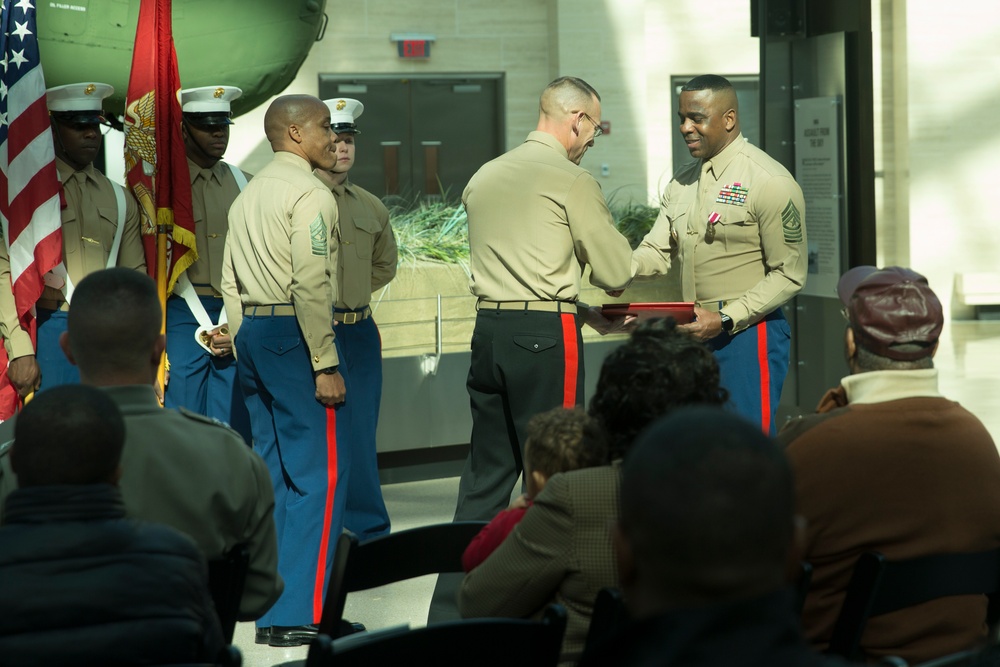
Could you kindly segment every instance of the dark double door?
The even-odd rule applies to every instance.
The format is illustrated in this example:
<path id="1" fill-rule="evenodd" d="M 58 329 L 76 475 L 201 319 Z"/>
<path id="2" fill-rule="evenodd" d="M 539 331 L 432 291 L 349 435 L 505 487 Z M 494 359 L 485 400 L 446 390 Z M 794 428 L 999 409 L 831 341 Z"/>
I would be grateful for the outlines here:
<path id="1" fill-rule="evenodd" d="M 322 99 L 346 97 L 360 100 L 366 107 L 357 124 L 362 133 L 357 139 L 356 161 L 350 179 L 378 196 L 396 195 L 408 198 L 423 196 L 459 198 L 468 181 L 480 166 L 503 152 L 503 80 L 501 75 L 452 76 L 444 75 L 401 76 L 395 75 L 348 75 L 320 74 L 319 93 Z"/>

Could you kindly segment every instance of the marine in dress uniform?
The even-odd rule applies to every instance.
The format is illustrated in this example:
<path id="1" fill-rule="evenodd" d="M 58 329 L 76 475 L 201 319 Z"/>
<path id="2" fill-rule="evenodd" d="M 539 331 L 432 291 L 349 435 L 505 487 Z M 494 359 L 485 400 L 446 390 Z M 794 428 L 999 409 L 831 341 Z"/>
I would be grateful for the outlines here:
<path id="1" fill-rule="evenodd" d="M 340 360 L 340 371 L 350 398 L 337 408 L 337 440 L 344 443 L 350 454 L 349 465 L 342 461 L 341 468 L 348 469 L 345 526 L 363 540 L 389 533 L 390 519 L 383 499 L 378 472 L 376 433 L 382 390 L 381 338 L 370 306 L 371 294 L 389 283 L 396 275 L 397 249 L 386 206 L 377 197 L 348 180 L 348 172 L 353 165 L 355 153 L 356 120 L 365 109 L 361 101 L 345 98 L 324 100 L 331 112 L 331 123 L 337 135 L 337 163 L 330 171 L 317 170 L 316 175 L 331 188 L 338 205 L 340 242 L 337 270 L 337 291 L 333 315 L 337 333 L 335 342 Z"/>
<path id="2" fill-rule="evenodd" d="M 470 454 L 461 478 L 455 520 L 486 520 L 507 506 L 512 487 L 521 471 L 526 424 L 537 413 L 560 406 L 570 408 L 583 403 L 583 355 L 577 304 L 584 265 L 591 264 L 591 283 L 606 289 L 620 289 L 630 282 L 630 244 L 616 229 L 598 182 L 578 164 L 600 131 L 601 99 L 591 87 L 579 79 L 565 77 L 550 84 L 542 94 L 539 126 L 521 145 L 481 167 L 462 194 L 469 225 L 471 292 L 480 299 L 472 343 L 471 367 L 467 383 L 473 418 Z"/>
<path id="3" fill-rule="evenodd" d="M 192 184 L 192 207 L 195 225 L 197 260 L 184 272 L 167 303 L 167 355 L 170 362 L 170 373 L 164 403 L 169 407 L 182 407 L 223 421 L 239 432 L 249 445 L 251 440 L 249 418 L 237 379 L 237 365 L 234 358 L 221 293 L 221 276 L 229 208 L 249 180 L 250 176 L 220 159 L 228 147 L 231 118 L 231 102 L 242 94 L 241 89 L 231 86 L 210 86 L 180 91 L 183 116 L 182 127 Z"/>
<path id="4" fill-rule="evenodd" d="M 807 269 L 803 192 L 786 168 L 758 148 L 748 143 L 740 133 L 735 94 L 730 83 L 722 77 L 707 75 L 690 80 L 680 95 L 680 130 L 695 161 L 679 168 L 663 193 L 658 220 L 633 254 L 638 277 L 666 274 L 675 256 L 680 264 L 682 299 L 696 303 L 696 322 L 682 327 L 708 343 L 719 361 L 722 385 L 729 391 L 732 409 L 761 426 L 765 433 L 775 434 L 774 417 L 789 363 L 790 329 L 780 308 L 804 287 Z"/>
<path id="5" fill-rule="evenodd" d="M 21 328 L 16 313 L 10 282 L 10 263 L 6 241 L 0 245 L 0 334 L 4 337 L 7 354 L 11 361 L 8 372 L 11 381 L 22 396 L 36 389 L 79 382 L 79 375 L 75 367 L 67 361 L 59 346 L 59 337 L 66 329 L 66 317 L 74 286 L 88 274 L 101 269 L 118 266 L 145 271 L 145 261 L 141 237 L 139 208 L 133 197 L 121 186 L 111 181 L 92 165 L 102 142 L 103 99 L 113 94 L 113 86 L 101 83 L 77 83 L 47 89 L 47 102 L 51 117 L 57 172 L 62 185 L 63 206 L 61 216 L 63 244 L 62 264 L 45 277 L 46 287 L 36 305 L 37 344 L 33 347 L 29 333 Z"/>
<path id="6" fill-rule="evenodd" d="M 478 299 L 467 384 L 473 421 L 469 453 L 460 480 L 455 520 L 489 520 L 508 505 L 510 494 L 523 468 L 523 451 L 528 421 L 537 413 L 561 406 L 568 408 L 583 404 L 584 378 L 581 319 L 591 322 L 594 311 L 577 304 L 584 265 L 591 265 L 591 283 L 604 289 L 623 289 L 631 279 L 630 245 L 616 229 L 599 184 L 579 163 L 600 132 L 601 100 L 592 86 L 577 78 L 563 77 L 550 83 L 541 94 L 539 124 L 521 145 L 484 165 L 471 179 L 462 196 L 468 216 L 471 276 L 470 289 Z M 440 575 L 428 617 L 430 623 L 457 618 L 456 592 L 462 575 Z"/>
<path id="7" fill-rule="evenodd" d="M 256 175 L 230 208 L 222 284 L 229 324 L 235 340 L 241 386 L 251 418 L 254 447 L 267 463 L 275 490 L 280 573 L 286 584 L 284 593 L 270 611 L 258 621 L 257 642 L 280 646 L 299 645 L 315 636 L 336 543 L 342 530 L 346 486 L 340 476 L 340 460 L 349 456 L 336 438 L 336 405 L 345 399 L 344 381 L 338 370 L 339 358 L 334 341 L 332 307 L 336 290 L 337 204 L 329 189 L 313 175 L 314 168 L 332 169 L 336 159 L 335 135 L 330 128 L 329 111 L 320 100 L 303 94 L 276 98 L 265 114 L 265 132 L 275 154 L 273 160 Z"/>

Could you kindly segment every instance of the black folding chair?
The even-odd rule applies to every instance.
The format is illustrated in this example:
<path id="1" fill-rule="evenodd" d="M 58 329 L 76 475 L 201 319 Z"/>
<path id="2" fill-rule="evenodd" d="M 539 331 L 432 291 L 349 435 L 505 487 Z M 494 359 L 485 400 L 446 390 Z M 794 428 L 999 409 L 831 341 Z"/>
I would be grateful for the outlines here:
<path id="1" fill-rule="evenodd" d="M 474 665 L 478 667 L 553 667 L 557 665 L 566 624 L 566 611 L 561 605 L 549 605 L 541 622 L 518 619 L 480 618 L 436 624 L 413 630 L 367 633 L 335 640 L 321 633 L 310 646 L 305 667 L 371 667 L 375 665 L 410 664 L 443 667 Z"/>
<path id="2" fill-rule="evenodd" d="M 984 647 L 963 651 L 917 665 L 916 667 L 1000 667 L 1000 645 L 993 643 Z"/>
<path id="3" fill-rule="evenodd" d="M 225 642 L 231 645 L 238 616 L 249 565 L 249 550 L 246 545 L 236 545 L 221 558 L 209 561 L 209 588 L 220 623 Z"/>
<path id="4" fill-rule="evenodd" d="M 480 521 L 428 525 L 387 535 L 361 543 L 355 535 L 346 531 L 338 537 L 331 577 L 324 604 L 318 632 L 335 638 L 349 634 L 354 631 L 343 618 L 347 594 L 429 574 L 463 572 L 461 557 L 470 542 L 487 523 Z"/>
<path id="5" fill-rule="evenodd" d="M 794 587 L 795 593 L 796 613 L 801 614 L 804 607 L 810 585 L 813 572 L 813 568 L 811 564 L 804 561 L 800 561 L 798 575 Z"/>
<path id="6" fill-rule="evenodd" d="M 630 621 L 630 616 L 624 604 L 621 589 L 606 587 L 599 591 L 594 604 L 593 611 L 585 643 L 585 654 L 591 651 L 615 635 L 626 624 Z"/>
<path id="7" fill-rule="evenodd" d="M 236 646 L 229 645 L 224 648 L 215 662 L 207 663 L 180 663 L 161 665 L 157 667 L 242 667 L 242 655 Z"/>
<path id="8" fill-rule="evenodd" d="M 945 596 L 984 594 L 990 596 L 990 608 L 987 619 L 992 625 L 998 609 L 993 600 L 1000 589 L 1000 549 L 976 553 L 937 554 L 900 561 L 888 561 L 880 552 L 867 552 L 861 555 L 855 567 L 831 637 L 828 652 L 852 659 L 859 659 L 860 644 L 868 619 Z"/>

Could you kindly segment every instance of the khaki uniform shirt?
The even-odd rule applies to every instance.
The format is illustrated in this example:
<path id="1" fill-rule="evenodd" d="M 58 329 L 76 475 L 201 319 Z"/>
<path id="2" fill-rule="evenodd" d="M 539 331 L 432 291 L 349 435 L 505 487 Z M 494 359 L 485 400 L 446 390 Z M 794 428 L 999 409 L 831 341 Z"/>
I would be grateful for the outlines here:
<path id="1" fill-rule="evenodd" d="M 332 308 L 336 287 L 338 216 L 336 201 L 328 188 L 314 176 L 308 162 L 297 155 L 281 151 L 250 183 L 231 206 L 222 279 L 222 288 L 230 329 L 236 336 L 243 317 L 243 306 L 293 304 L 302 335 L 309 350 L 313 369 L 318 370 L 339 364 L 334 342 Z"/>
<path id="2" fill-rule="evenodd" d="M 221 160 L 208 169 L 203 169 L 188 158 L 188 164 L 191 176 L 192 200 L 198 259 L 187 271 L 188 278 L 194 285 L 210 285 L 221 294 L 221 281 L 225 242 L 228 226 L 228 213 L 231 205 L 240 193 L 240 188 L 228 165 Z M 248 182 L 251 177 L 246 175 Z"/>
<path id="3" fill-rule="evenodd" d="M 78 172 L 57 157 L 56 165 L 66 203 L 61 214 L 63 245 L 63 261 L 70 279 L 75 286 L 87 275 L 106 268 L 117 228 L 118 216 L 117 202 L 111 181 L 91 165 Z M 6 243 L 0 243 L 0 332 L 4 338 L 9 359 L 35 354 L 29 334 L 19 326 L 10 285 L 10 266 Z M 126 209 L 125 220 L 116 266 L 145 271 L 146 265 L 141 236 L 139 207 L 131 193 L 125 192 Z"/>
<path id="4" fill-rule="evenodd" d="M 337 276 L 339 288 L 335 303 L 338 308 L 357 310 L 369 304 L 372 293 L 389 283 L 395 277 L 397 264 L 397 248 L 387 209 L 381 200 L 362 188 L 349 182 L 339 185 L 333 185 L 332 190 L 338 204 L 340 243 Z"/>
<path id="5" fill-rule="evenodd" d="M 123 474 L 119 483 L 128 516 L 143 520 L 166 524 L 189 535 L 209 560 L 218 559 L 236 545 L 247 544 L 250 560 L 240 611 L 241 621 L 260 617 L 277 599 L 285 586 L 277 570 L 277 536 L 273 518 L 274 494 L 270 475 L 263 460 L 245 444 L 241 436 L 220 422 L 191 412 L 161 408 L 151 387 L 138 385 L 103 387 L 122 412 L 127 433 L 121 461 Z M 15 418 L 3 423 L 0 429 L 0 509 L 6 496 L 16 488 L 16 477 L 10 472 L 6 442 L 13 438 Z"/>
<path id="6" fill-rule="evenodd" d="M 695 161 L 678 170 L 661 198 L 660 213 L 653 227 L 633 254 L 638 276 L 663 275 L 670 267 L 672 257 L 678 257 L 681 265 L 682 298 L 716 310 L 722 308 L 734 321 L 734 331 L 745 329 L 787 302 L 800 291 L 806 281 L 807 263 L 804 201 L 801 189 L 783 166 L 740 136 L 713 159 Z M 715 213 L 719 216 L 712 243 L 706 237 L 708 221 Z"/>
<path id="7" fill-rule="evenodd" d="M 471 179 L 462 196 L 468 215 L 471 275 L 470 290 L 479 298 L 494 301 L 577 301 L 584 265 L 591 264 L 591 283 L 602 289 L 621 289 L 629 283 L 631 276 L 631 249 L 627 240 L 615 229 L 612 217 L 598 183 L 589 172 L 570 161 L 563 146 L 549 133 L 533 131 L 523 144 L 484 165 Z"/>

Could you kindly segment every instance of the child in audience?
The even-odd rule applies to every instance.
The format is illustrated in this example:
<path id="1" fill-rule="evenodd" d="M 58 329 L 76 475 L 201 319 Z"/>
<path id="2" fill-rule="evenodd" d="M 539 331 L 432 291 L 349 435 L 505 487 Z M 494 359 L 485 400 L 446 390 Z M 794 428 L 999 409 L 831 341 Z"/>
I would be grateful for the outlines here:
<path id="1" fill-rule="evenodd" d="M 524 451 L 524 472 L 526 492 L 511 503 L 510 507 L 499 514 L 473 539 L 463 555 L 464 572 L 469 572 L 483 562 L 503 541 L 522 518 L 536 496 L 541 492 L 550 477 L 557 473 L 607 464 L 608 446 L 603 430 L 597 421 L 579 408 L 569 409 L 560 407 L 538 414 L 529 421 Z"/>

